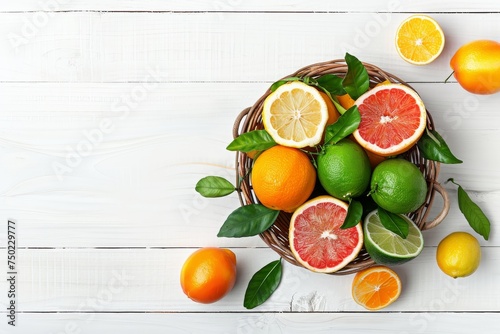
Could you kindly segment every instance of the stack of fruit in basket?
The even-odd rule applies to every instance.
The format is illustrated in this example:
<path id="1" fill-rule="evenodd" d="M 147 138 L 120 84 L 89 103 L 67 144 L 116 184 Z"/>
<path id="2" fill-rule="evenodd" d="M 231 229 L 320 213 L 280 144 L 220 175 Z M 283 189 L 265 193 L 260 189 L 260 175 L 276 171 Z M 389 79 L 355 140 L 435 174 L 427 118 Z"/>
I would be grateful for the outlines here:
<path id="1" fill-rule="evenodd" d="M 375 85 L 371 81 L 365 67 L 356 57 L 346 54 L 347 73 L 342 77 L 331 74 L 313 77 L 289 77 L 274 83 L 263 103 L 261 117 L 263 128 L 243 133 L 228 145 L 228 150 L 241 152 L 253 160 L 250 172 L 251 185 L 258 203 L 242 206 L 229 215 L 218 233 L 219 237 L 244 237 L 258 235 L 272 226 L 280 212 L 291 213 L 288 238 L 291 252 L 300 265 L 315 272 L 330 273 L 338 271 L 355 259 L 363 247 L 374 261 L 374 265 L 357 273 L 352 282 L 352 294 L 355 301 L 369 310 L 384 308 L 398 298 L 402 285 L 397 275 L 389 266 L 404 263 L 418 256 L 423 249 L 424 241 L 420 229 L 407 215 L 423 205 L 427 197 L 428 185 L 420 167 L 401 157 L 418 144 L 419 151 L 426 159 L 444 163 L 462 163 L 452 153 L 442 137 L 433 129 L 428 128 L 427 111 L 419 95 L 408 86 L 400 83 L 382 82 Z M 480 247 L 476 239 L 468 233 L 459 232 L 450 234 L 437 248 L 437 261 L 440 268 L 451 277 L 463 277 L 472 274 L 479 265 Z M 244 306 L 251 309 L 264 302 L 278 286 L 281 276 L 281 259 L 270 263 L 257 272 L 249 282 L 245 296 Z M 458 198 L 460 209 L 473 229 L 487 240 L 489 233 L 489 220 L 458 183 L 450 179 L 458 188 Z M 218 197 L 228 195 L 240 189 L 221 177 L 209 176 L 197 182 L 196 189 L 204 197 Z M 439 30 L 433 19 L 418 17 L 403 22 L 400 29 L 407 29 L 412 20 L 430 21 Z M 397 48 L 402 57 L 415 64 L 425 64 L 426 60 L 406 59 L 403 44 Z M 199 282 L 187 282 L 190 278 L 182 274 L 183 290 L 188 294 L 185 284 L 204 286 Z M 222 290 L 218 297 L 197 301 L 212 302 L 220 298 L 232 288 L 233 280 L 230 287 Z M 442 46 L 427 58 L 429 62 L 436 58 L 442 50 Z M 444 44 L 444 36 L 438 40 Z"/>
<path id="2" fill-rule="evenodd" d="M 301 81 L 290 81 L 282 84 L 267 97 L 263 105 L 262 117 L 265 130 L 277 144 L 261 153 L 253 165 L 251 179 L 254 192 L 260 203 L 269 208 L 293 213 L 290 223 L 290 247 L 297 261 L 313 271 L 331 273 L 340 270 L 357 256 L 364 243 L 372 258 L 376 257 L 383 264 L 385 257 L 390 262 L 403 262 L 417 256 L 423 248 L 423 240 L 419 229 L 402 215 L 418 209 L 425 201 L 427 193 L 426 181 L 418 168 L 409 161 L 399 158 L 385 158 L 404 153 L 416 144 L 426 128 L 426 111 L 422 101 L 414 91 L 403 85 L 390 83 L 379 85 L 356 98 L 356 104 L 339 114 L 334 105 L 336 101 L 327 96 L 328 105 L 316 88 Z M 360 221 L 363 215 L 363 207 L 372 207 L 378 205 L 379 210 L 364 214 L 373 225 L 365 224 L 363 233 Z M 382 225 L 381 214 L 387 216 L 393 224 L 387 229 Z M 353 57 L 348 63 L 360 65 Z M 314 190 L 321 195 L 310 198 Z M 338 119 L 329 126 L 328 119 Z M 372 199 L 375 203 L 362 204 Z M 316 177 L 320 183 L 315 187 Z M 406 238 L 411 230 L 411 238 Z M 308 151 L 300 150 L 309 147 Z"/>

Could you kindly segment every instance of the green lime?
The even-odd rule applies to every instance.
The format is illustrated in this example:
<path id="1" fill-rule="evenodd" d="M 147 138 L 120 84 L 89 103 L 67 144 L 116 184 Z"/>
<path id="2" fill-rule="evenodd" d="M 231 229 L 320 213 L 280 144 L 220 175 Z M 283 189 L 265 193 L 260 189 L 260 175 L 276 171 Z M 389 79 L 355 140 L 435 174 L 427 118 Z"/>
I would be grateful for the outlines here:
<path id="1" fill-rule="evenodd" d="M 415 258 L 419 255 L 423 248 L 424 243 L 422 234 L 420 230 L 411 219 L 404 215 L 399 215 L 409 223 L 409 233 L 405 239 L 395 233 L 390 231 L 383 226 L 378 215 L 377 209 L 367 215 L 364 221 L 364 245 L 368 253 L 376 263 L 386 265 L 392 265 L 401 264 Z"/>
<path id="2" fill-rule="evenodd" d="M 371 196 L 378 205 L 384 209 L 393 213 L 404 214 L 414 211 L 420 207 L 425 201 L 427 194 L 427 184 L 422 173 L 413 163 L 403 159 L 398 158 L 385 160 L 374 169 L 371 179 Z"/>
<path id="3" fill-rule="evenodd" d="M 327 193 L 337 198 L 345 200 L 359 196 L 364 193 L 368 187 L 370 182 L 371 168 L 370 162 L 364 150 L 356 143 L 348 139 L 344 139 L 336 143 L 325 147 L 324 151 L 320 153 L 317 159 L 317 172 L 319 181 Z"/>

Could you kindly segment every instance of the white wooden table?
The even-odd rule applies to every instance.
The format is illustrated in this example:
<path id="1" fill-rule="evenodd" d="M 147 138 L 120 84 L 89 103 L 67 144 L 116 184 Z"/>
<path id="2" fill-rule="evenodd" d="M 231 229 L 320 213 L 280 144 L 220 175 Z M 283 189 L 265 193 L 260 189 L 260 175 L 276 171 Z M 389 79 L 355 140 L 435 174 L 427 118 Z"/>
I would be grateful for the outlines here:
<path id="1" fill-rule="evenodd" d="M 500 314 L 500 243 L 498 231 L 500 188 L 498 144 L 500 140 L 500 95 L 478 96 L 467 93 L 455 82 L 443 83 L 451 71 L 448 64 L 457 47 L 473 39 L 499 39 L 500 9 L 499 1 L 400 1 L 372 0 L 339 2 L 301 1 L 119 1 L 16 0 L 0 2 L 0 160 L 1 333 L 302 333 L 362 332 L 425 333 L 499 333 Z M 193 190 L 197 180 L 210 174 L 234 178 L 234 154 L 224 149 L 231 140 L 231 130 L 236 114 L 259 98 L 273 81 L 311 63 L 344 57 L 346 51 L 412 83 L 433 115 L 438 129 L 464 164 L 442 166 L 440 182 L 453 176 L 485 211 L 493 224 L 489 242 L 480 238 L 484 258 L 478 271 L 470 278 L 454 280 L 441 273 L 434 260 L 437 243 L 451 231 L 472 231 L 457 207 L 455 186 L 445 185 L 452 200 L 451 212 L 441 225 L 424 233 L 426 247 L 419 258 L 395 268 L 405 285 L 398 301 L 380 312 L 368 312 L 356 304 L 349 295 L 352 277 L 315 274 L 285 263 L 281 286 L 264 305 L 249 311 L 242 306 L 246 284 L 255 271 L 279 257 L 257 237 L 241 239 L 216 238 L 217 231 L 229 213 L 239 205 L 236 195 L 219 199 L 204 199 Z M 193 303 L 183 294 L 179 284 L 180 267 L 189 254 L 201 246 L 230 247 L 238 257 L 238 279 L 232 292 L 219 302 L 207 305 Z M 440 23 L 447 37 L 445 50 L 435 63 L 421 67 L 407 64 L 398 56 L 394 46 L 394 32 L 401 21 L 413 13 L 428 13 Z M 8 326 L 7 219 L 15 219 L 17 232 L 16 285 L 16 327 Z"/>

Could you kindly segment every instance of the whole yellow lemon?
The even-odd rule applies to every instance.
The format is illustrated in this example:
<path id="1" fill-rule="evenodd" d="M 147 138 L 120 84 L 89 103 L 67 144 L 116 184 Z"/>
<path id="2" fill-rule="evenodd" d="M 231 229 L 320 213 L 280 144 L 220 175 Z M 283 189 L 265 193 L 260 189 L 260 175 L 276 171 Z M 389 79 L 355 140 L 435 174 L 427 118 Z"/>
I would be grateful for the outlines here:
<path id="1" fill-rule="evenodd" d="M 481 249 L 478 240 L 470 234 L 466 232 L 453 232 L 444 238 L 439 244 L 437 248 L 436 257 L 437 263 L 440 269 L 446 274 L 454 278 L 468 276 L 474 273 L 479 266 L 481 259 Z"/>

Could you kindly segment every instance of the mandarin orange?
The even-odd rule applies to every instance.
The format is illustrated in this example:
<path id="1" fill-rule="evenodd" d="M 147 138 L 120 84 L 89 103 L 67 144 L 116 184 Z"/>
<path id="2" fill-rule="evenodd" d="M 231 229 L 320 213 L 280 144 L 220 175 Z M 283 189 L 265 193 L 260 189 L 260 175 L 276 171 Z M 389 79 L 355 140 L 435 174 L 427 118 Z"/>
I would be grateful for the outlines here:
<path id="1" fill-rule="evenodd" d="M 237 272 L 236 267 L 236 257 L 232 250 L 213 247 L 205 247 L 199 249 L 190 255 L 185 261 L 181 270 L 180 281 L 183 292 L 191 299 L 196 302 L 203 303 L 212 303 L 219 300 L 227 294 L 234 287 Z"/>

